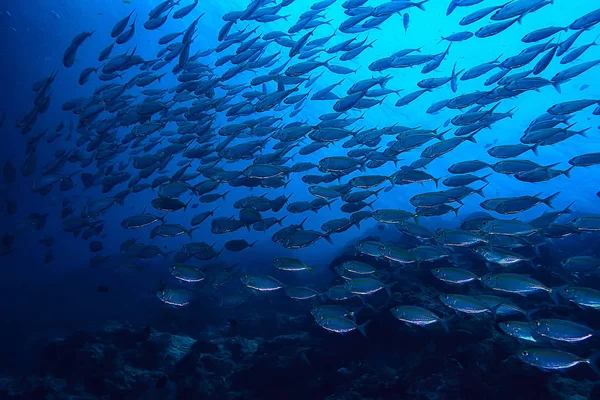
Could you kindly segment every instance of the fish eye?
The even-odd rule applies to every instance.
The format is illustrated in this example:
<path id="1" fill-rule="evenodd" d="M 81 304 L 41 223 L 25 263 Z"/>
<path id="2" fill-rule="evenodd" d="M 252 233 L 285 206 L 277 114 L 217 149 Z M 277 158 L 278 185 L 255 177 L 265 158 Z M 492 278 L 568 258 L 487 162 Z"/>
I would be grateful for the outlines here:
<path id="1" fill-rule="evenodd" d="M 524 351 L 521 353 L 523 356 L 527 356 L 528 355 L 528 351 Z"/>
<path id="2" fill-rule="evenodd" d="M 489 224 L 487 223 L 489 222 L 485 221 L 483 223 L 482 221 L 482 226 L 485 226 Z"/>
<path id="3" fill-rule="evenodd" d="M 541 325 L 540 321 L 536 321 L 533 323 L 537 326 L 540 326 Z"/>

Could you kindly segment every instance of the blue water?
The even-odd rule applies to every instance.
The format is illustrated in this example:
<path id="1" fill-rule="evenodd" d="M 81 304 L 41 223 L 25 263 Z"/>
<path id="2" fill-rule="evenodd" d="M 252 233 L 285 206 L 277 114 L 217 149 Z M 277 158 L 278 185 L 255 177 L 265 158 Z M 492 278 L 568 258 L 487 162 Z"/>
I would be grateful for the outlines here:
<path id="1" fill-rule="evenodd" d="M 26 159 L 25 149 L 28 139 L 47 128 L 51 133 L 62 120 L 66 126 L 61 137 L 51 144 L 42 139 L 37 148 L 37 173 L 0 186 L 2 203 L 15 201 L 19 209 L 12 215 L 0 212 L 0 234 L 15 234 L 14 252 L 0 258 L 3 277 L 0 281 L 2 329 L 0 352 L 8 355 L 0 367 L 4 374 L 28 370 L 46 341 L 70 335 L 79 330 L 96 331 L 113 319 L 197 339 L 232 318 L 248 321 L 254 317 L 274 320 L 279 312 L 289 317 L 308 315 L 310 308 L 295 303 L 281 292 L 253 295 L 237 309 L 219 309 L 219 296 L 237 292 L 238 288 L 217 290 L 202 286 L 190 307 L 170 307 L 160 302 L 153 291 L 158 281 L 176 287 L 182 286 L 167 270 L 173 262 L 169 258 L 139 259 L 140 271 L 122 266 L 127 261 L 118 253 L 122 241 L 139 237 L 141 242 L 157 245 L 164 251 L 177 251 L 190 240 L 185 236 L 149 239 L 150 227 L 132 231 L 121 229 L 120 221 L 145 210 L 161 215 L 149 205 L 157 192 L 150 189 L 128 195 L 123 206 L 116 205 L 97 218 L 106 222 L 100 236 L 86 241 L 63 231 L 60 212 L 63 199 L 71 202 L 77 216 L 86 203 L 104 197 L 99 185 L 85 190 L 77 176 L 73 190 L 62 192 L 56 187 L 45 197 L 31 191 L 32 182 L 40 176 L 41 167 L 53 160 L 56 149 L 73 150 L 78 133 L 69 142 L 65 138 L 71 121 L 77 126 L 77 115 L 61 110 L 61 105 L 72 98 L 91 96 L 101 83 L 93 73 L 87 85 L 78 85 L 79 73 L 86 67 L 99 65 L 98 53 L 112 42 L 110 32 L 115 23 L 136 8 L 138 15 L 135 35 L 126 45 L 115 45 L 112 56 L 133 49 L 146 60 L 154 59 L 159 48 L 158 39 L 168 33 L 182 31 L 203 12 L 190 53 L 216 47 L 223 14 L 246 9 L 247 1 L 205 1 L 183 20 L 169 19 L 159 30 L 149 31 L 142 27 L 148 12 L 160 1 L 102 1 L 84 0 L 76 2 L 4 0 L 0 6 L 0 72 L 1 111 L 7 116 L 1 131 L 0 162 L 12 162 L 18 169 Z M 352 243 L 370 235 L 384 241 L 400 241 L 402 237 L 392 225 L 383 226 L 371 218 L 361 223 L 361 227 L 332 235 L 333 246 L 323 239 L 301 250 L 290 250 L 270 241 L 276 226 L 267 233 L 241 230 L 223 236 L 210 233 L 210 219 L 238 215 L 232 203 L 248 195 L 292 196 L 290 201 L 314 200 L 300 176 L 320 173 L 314 170 L 301 174 L 292 174 L 286 189 L 234 188 L 223 183 L 215 192 L 231 191 L 224 200 L 168 214 L 167 222 L 187 226 L 195 213 L 220 207 L 193 235 L 194 240 L 214 244 L 218 252 L 229 239 L 259 240 L 256 245 L 239 253 L 223 251 L 217 260 L 227 265 L 238 263 L 242 272 L 274 275 L 287 285 L 308 286 L 324 292 L 337 277 L 330 266 Z M 381 75 L 366 68 L 370 63 L 405 48 L 421 48 L 421 54 L 441 54 L 448 45 L 439 38 L 464 30 L 474 31 L 491 22 L 488 17 L 462 28 L 458 21 L 475 10 L 504 2 L 488 0 L 469 7 L 459 7 L 450 15 L 445 15 L 449 0 L 431 0 L 424 4 L 426 11 L 409 8 L 410 23 L 405 33 L 401 15 L 393 15 L 378 28 L 357 35 L 374 44 L 353 60 L 332 62 L 358 71 L 354 74 L 337 75 L 321 67 L 310 73 L 312 77 L 324 72 L 312 87 L 312 93 L 344 78 L 342 85 L 332 91 L 342 96 L 354 82 Z M 564 26 L 599 7 L 593 0 L 556 0 L 496 36 L 453 43 L 440 67 L 424 76 L 420 66 L 383 71 L 393 77 L 385 87 L 402 90 L 400 97 L 418 89 L 415 83 L 425 78 L 450 76 L 454 65 L 459 70 L 517 54 L 530 45 L 520 40 L 529 32 L 549 26 Z M 561 94 L 551 86 L 503 100 L 497 111 L 515 114 L 476 134 L 477 143 L 466 142 L 428 165 L 426 172 L 440 179 L 449 176 L 448 166 L 469 159 L 498 162 L 487 154 L 488 145 L 516 144 L 530 122 L 556 103 L 582 99 L 600 99 L 600 71 L 597 66 L 561 86 Z M 486 198 L 542 194 L 543 198 L 560 191 L 553 205 L 559 211 L 571 203 L 576 215 L 596 215 L 600 203 L 598 167 L 575 168 L 570 175 L 538 183 L 520 182 L 509 175 L 493 174 L 485 191 Z M 491 90 L 482 84 L 496 69 L 480 78 L 459 82 L 457 94 L 447 85 L 426 93 L 404 107 L 393 106 L 399 97 L 391 93 L 381 104 L 364 111 L 364 119 L 354 125 L 355 129 L 399 125 L 442 130 L 458 111 L 446 109 L 432 115 L 424 112 L 434 102 L 479 90 Z M 572 157 L 600 150 L 599 118 L 588 108 L 573 115 L 574 129 L 590 128 L 585 137 L 577 135 L 555 145 L 541 147 L 536 157 L 530 151 L 518 157 L 564 170 Z M 550 268 L 560 264 L 560 258 L 579 255 L 600 256 L 594 233 L 548 243 L 548 252 L 534 263 Z M 57 70 L 49 110 L 38 118 L 31 132 L 23 136 L 14 123 L 31 109 L 35 94 L 31 89 L 32 83 L 50 75 Z M 415 210 L 408 200 L 416 194 L 438 190 L 433 182 L 400 186 L 380 194 L 373 208 Z M 297 0 L 278 13 L 290 17 L 272 22 L 239 21 L 231 31 L 258 26 L 257 34 L 280 30 L 285 32 L 313 2 Z M 298 224 L 308 215 L 305 228 L 320 231 L 322 223 L 343 216 L 340 199 L 316 213 L 289 214 L 284 207 L 276 216 L 286 216 L 285 225 Z M 460 212 L 420 220 L 428 229 L 456 228 L 465 217 L 480 210 L 483 199 L 476 195 L 466 198 Z M 338 32 L 325 48 L 353 36 L 335 30 L 347 18 L 339 0 L 325 10 L 326 25 L 319 26 L 311 40 Z M 381 336 L 403 340 L 396 321 L 376 313 L 371 327 L 376 333 L 364 339 L 356 332 L 346 351 Z M 333 111 L 333 101 L 307 101 L 299 114 L 290 119 L 288 111 L 271 113 L 287 122 L 300 121 L 317 124 L 319 115 Z M 272 260 L 277 257 L 295 257 L 314 268 L 310 274 L 290 274 L 272 269 Z M 76 34 L 91 30 L 95 33 L 79 49 L 74 66 L 67 70 L 62 64 L 63 53 Z M 573 63 L 561 65 L 557 56 L 540 76 L 548 79 L 567 67 L 599 58 L 598 46 L 593 46 Z M 296 156 L 288 165 L 302 161 L 317 163 L 326 156 L 346 155 L 347 150 L 338 142 L 309 156 Z M 402 154 L 397 167 L 391 162 L 367 173 L 389 175 L 418 159 L 423 148 Z M 31 212 L 49 214 L 45 229 L 20 231 L 20 227 Z M 101 266 L 90 269 L 88 241 L 103 241 L 102 256 L 110 256 Z M 250 325 L 242 336 L 271 338 L 291 330 L 276 324 L 262 331 Z M 171 88 L 179 84 L 169 65 L 156 73 L 167 73 L 161 80 L 145 88 Z M 312 322 L 312 332 L 323 345 L 348 338 L 321 330 Z M 254 76 L 266 74 L 271 67 L 254 72 L 246 71 L 225 83 L 230 84 L 248 83 Z M 53 262 L 43 263 L 47 248 L 38 242 L 47 234 L 55 238 Z M 572 48 L 593 42 L 600 32 L 595 25 L 580 36 Z M 543 204 L 517 215 L 520 221 L 528 221 L 548 210 Z M 578 320 L 599 329 L 594 311 L 587 310 Z M 250 162 L 242 160 L 218 165 L 227 170 L 243 170 Z M 236 46 L 222 53 L 214 53 L 198 60 L 209 65 Z M 585 349 L 565 348 L 586 357 L 598 349 L 597 344 Z M 575 382 L 594 379 L 592 371 L 568 377 Z M 216 113 L 214 128 L 229 124 L 224 113 Z M 267 48 L 265 55 L 281 50 L 285 61 L 288 49 L 274 44 Z M 449 287 L 432 285 L 430 279 L 420 285 L 441 293 Z M 110 161 L 127 163 L 132 159 L 125 151 Z M 116 83 L 124 83 L 139 71 L 133 67 Z M 61 171 L 66 174 L 78 171 L 80 166 L 68 163 Z M 178 169 L 179 155 L 168 165 L 170 175 Z M 575 31 L 569 30 L 547 39 L 563 40 Z M 600 289 L 595 275 L 584 285 Z M 419 300 L 418 294 L 400 293 L 405 299 Z M 118 128 L 119 137 L 131 131 L 132 127 Z M 372 398 L 413 398 L 383 394 Z M 376 7 L 385 1 L 369 0 L 367 6 Z M 382 315 L 397 301 L 380 307 Z M 394 137 L 385 135 L 380 150 Z M 443 355 L 438 348 L 428 363 Z M 109 293 L 98 292 L 98 285 L 109 287 Z M 97 169 L 94 163 L 84 170 L 93 174 Z M 429 343 L 442 343 L 446 338 L 438 331 L 440 338 Z M 263 152 L 270 152 L 275 142 L 271 140 Z M 126 168 L 135 176 L 139 172 L 130 165 Z M 348 115 L 359 116 L 364 110 L 354 110 Z M 111 194 L 128 187 L 121 183 Z M 230 67 L 215 68 L 218 75 Z M 534 62 L 515 71 L 533 68 Z M 142 94 L 137 87 L 127 93 Z M 190 192 L 180 198 L 187 203 Z M 500 359 L 494 366 L 502 372 Z"/>

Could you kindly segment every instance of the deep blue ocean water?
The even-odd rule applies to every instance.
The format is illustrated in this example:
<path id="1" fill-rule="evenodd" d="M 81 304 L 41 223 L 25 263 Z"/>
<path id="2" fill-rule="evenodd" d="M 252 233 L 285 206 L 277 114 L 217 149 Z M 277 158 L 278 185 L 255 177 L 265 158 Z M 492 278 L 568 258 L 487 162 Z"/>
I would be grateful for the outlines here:
<path id="1" fill-rule="evenodd" d="M 216 48 L 224 14 L 246 9 L 248 1 L 202 1 L 186 18 L 170 19 L 157 30 L 143 29 L 148 13 L 160 1 L 30 1 L 4 0 L 0 6 L 1 112 L 7 116 L 1 129 L 0 163 L 12 162 L 19 171 L 26 159 L 27 140 L 48 129 L 36 148 L 37 170 L 31 177 L 18 176 L 15 183 L 3 182 L 1 188 L 0 235 L 15 235 L 10 252 L 0 258 L 2 273 L 0 283 L 2 322 L 0 371 L 6 375 L 25 373 L 38 363 L 39 354 L 48 341 L 81 331 L 94 332 L 114 320 L 198 339 L 219 337 L 222 325 L 236 320 L 241 338 L 269 338 L 309 330 L 315 349 L 339 345 L 338 354 L 358 352 L 334 367 L 361 376 L 357 362 L 403 370 L 397 361 L 373 354 L 411 354 L 410 342 L 416 334 L 389 315 L 388 308 L 409 301 L 422 307 L 432 307 L 430 299 L 447 292 L 473 294 L 467 288 L 436 283 L 427 271 L 411 293 L 405 284 L 413 278 L 381 274 L 386 284 L 402 281 L 390 300 L 377 298 L 373 307 L 356 302 L 352 307 L 366 309 L 367 339 L 355 331 L 343 336 L 320 329 L 309 314 L 314 302 L 307 305 L 278 293 L 249 293 L 246 301 L 236 309 L 218 307 L 223 297 L 242 291 L 238 274 L 270 274 L 289 286 L 308 286 L 322 293 L 341 281 L 332 268 L 349 246 L 366 236 L 410 248 L 419 245 L 389 225 L 370 219 L 344 232 L 332 234 L 333 246 L 324 239 L 299 250 L 286 249 L 270 239 L 279 226 L 265 233 L 243 229 L 220 236 L 210 232 L 211 219 L 239 215 L 234 202 L 249 195 L 276 197 L 282 194 L 297 202 L 314 200 L 300 176 L 319 172 L 292 174 L 286 188 L 271 189 L 219 186 L 216 193 L 230 192 L 224 200 L 168 214 L 168 222 L 190 228 L 189 222 L 195 213 L 220 208 L 193 233 L 193 241 L 211 243 L 218 252 L 233 238 L 258 243 L 239 253 L 224 250 L 217 259 L 225 265 L 238 264 L 231 287 L 214 288 L 207 282 L 191 286 L 171 276 L 172 256 L 134 261 L 140 268 L 123 266 L 131 262 L 120 254 L 120 245 L 129 238 L 159 246 L 164 252 L 175 252 L 191 240 L 185 234 L 174 238 L 149 238 L 151 226 L 137 230 L 123 230 L 121 220 L 146 210 L 162 216 L 150 204 L 157 191 L 150 189 L 128 195 L 123 206 L 115 205 L 92 220 L 105 221 L 101 235 L 87 240 L 64 231 L 61 216 L 62 202 L 69 201 L 78 216 L 86 204 L 105 197 L 99 184 L 85 190 L 77 175 L 72 190 L 54 189 L 44 196 L 31 192 L 32 182 L 41 177 L 41 167 L 55 159 L 56 150 L 77 148 L 78 129 L 66 140 L 70 123 L 77 127 L 78 116 L 60 109 L 69 99 L 92 96 L 101 83 L 93 73 L 86 85 L 77 84 L 81 72 L 85 67 L 99 66 L 98 54 L 113 41 L 109 34 L 115 23 L 135 9 L 137 14 L 136 32 L 128 43 L 114 46 L 113 55 L 133 50 L 145 60 L 153 60 L 160 48 L 156 41 L 167 33 L 183 31 L 201 14 L 190 53 Z M 556 1 L 530 13 L 499 35 L 453 43 L 439 68 L 425 75 L 419 66 L 377 72 L 368 70 L 369 64 L 402 49 L 419 48 L 422 54 L 444 53 L 449 42 L 439 39 L 463 30 L 474 31 L 492 22 L 489 17 L 462 28 L 458 22 L 473 11 L 505 2 L 488 0 L 447 13 L 449 0 L 431 0 L 423 4 L 425 11 L 413 7 L 392 16 L 377 28 L 356 34 L 339 32 L 339 25 L 348 18 L 339 0 L 324 10 L 325 25 L 318 26 L 311 40 L 337 33 L 324 48 L 356 35 L 372 45 L 351 61 L 332 61 L 357 72 L 339 76 L 321 66 L 307 75 L 314 77 L 323 72 L 311 88 L 311 93 L 344 79 L 334 91 L 340 98 L 353 83 L 385 74 L 392 75 L 385 87 L 403 92 L 388 94 L 381 104 L 365 110 L 351 110 L 346 115 L 364 117 L 352 126 L 354 130 L 398 125 L 426 129 L 457 129 L 447 122 L 460 112 L 446 108 L 432 115 L 424 111 L 435 102 L 480 90 L 492 90 L 482 83 L 499 68 L 473 80 L 459 80 L 456 94 L 448 84 L 426 93 L 404 107 L 395 107 L 396 100 L 415 90 L 420 79 L 451 76 L 454 64 L 457 70 L 516 55 L 531 44 L 520 41 L 527 33 L 551 26 L 564 27 L 599 7 L 595 0 Z M 430 163 L 425 171 L 436 178 L 447 178 L 449 165 L 466 160 L 499 161 L 486 152 L 490 146 L 516 144 L 531 122 L 555 104 L 579 99 L 600 99 L 599 70 L 597 66 L 561 85 L 559 94 L 552 85 L 502 100 L 497 111 L 515 113 L 476 134 L 476 144 L 468 141 Z M 485 192 L 486 199 L 533 195 L 545 197 L 561 192 L 551 205 L 559 211 L 571 204 L 574 214 L 559 221 L 598 214 L 599 166 L 590 166 L 544 182 L 521 182 L 510 175 L 492 174 Z M 479 379 L 491 370 L 503 374 L 503 360 L 520 348 L 517 341 L 506 343 L 495 328 L 494 336 L 477 331 L 467 338 L 451 339 L 442 330 L 414 343 L 430 356 L 415 365 L 431 365 L 451 356 L 460 346 L 480 346 L 482 358 L 460 367 L 473 372 L 455 379 Z M 560 269 L 561 259 L 577 256 L 600 257 L 598 237 L 592 232 L 561 239 L 546 239 L 539 256 L 534 256 L 535 270 L 526 264 L 516 272 L 544 277 L 549 287 L 575 284 L 600 290 L 596 269 L 576 277 Z M 592 113 L 596 105 L 574 113 L 569 122 L 578 130 L 590 128 L 585 134 L 515 157 L 565 170 L 574 156 L 600 151 L 599 117 Z M 566 386 L 550 385 L 553 398 L 569 398 L 569 387 L 598 378 L 583 365 L 566 374 L 543 372 L 519 363 L 506 368 L 536 381 L 540 388 L 553 379 L 566 379 Z M 391 191 L 381 191 L 373 208 L 415 211 L 409 200 L 419 193 L 443 190 L 432 182 L 395 186 Z M 289 17 L 272 22 L 238 21 L 230 32 L 257 27 L 256 34 L 288 30 L 314 2 L 295 0 L 278 12 Z M 30 132 L 23 135 L 15 123 L 31 110 L 36 93 L 30 89 L 33 83 L 55 72 L 49 109 L 38 117 Z M 286 217 L 284 225 L 298 224 L 307 216 L 305 228 L 320 231 L 324 222 L 349 216 L 340 211 L 341 198 L 328 207 L 295 215 L 283 210 L 266 216 Z M 431 230 L 442 228 L 456 229 L 466 217 L 481 210 L 483 198 L 472 194 L 456 214 L 420 218 L 418 223 Z M 289 110 L 265 112 L 282 119 L 281 123 L 318 124 L 320 115 L 332 112 L 335 101 L 306 100 L 297 116 L 289 117 Z M 197 292 L 188 308 L 164 305 L 156 296 L 156 285 L 162 281 L 169 287 L 185 287 Z M 600 329 L 595 309 L 581 310 L 563 300 L 558 315 Z M 599 59 L 598 46 L 592 46 L 574 62 L 562 65 L 556 56 L 540 76 L 549 79 L 569 66 Z M 324 157 L 345 156 L 348 151 L 339 141 L 308 156 L 297 155 L 285 165 L 301 162 L 319 163 Z M 399 154 L 397 166 L 390 162 L 365 174 L 390 175 L 420 158 L 421 149 Z M 309 273 L 289 273 L 273 269 L 272 260 L 278 257 L 296 257 L 314 269 Z M 63 54 L 75 35 L 84 31 L 95 31 L 78 51 L 73 68 L 63 67 Z M 180 84 L 170 65 L 157 72 L 166 75 L 146 88 L 169 89 Z M 257 113 L 229 122 L 224 112 L 214 112 L 214 143 L 219 143 L 218 128 L 264 115 Z M 110 256 L 102 265 L 90 269 L 89 241 L 103 242 L 102 256 Z M 542 204 L 515 215 L 492 214 L 496 217 L 529 221 L 550 209 Z M 227 50 L 200 58 L 218 76 L 231 66 L 213 67 L 218 57 L 233 52 L 238 43 Z M 360 398 L 416 398 L 415 392 L 362 392 Z M 266 74 L 272 67 L 239 73 L 225 84 L 247 84 L 253 77 Z M 582 347 L 557 346 L 586 358 L 599 349 L 595 338 Z M 82 169 L 77 162 L 68 162 L 59 172 L 68 174 L 81 170 L 94 174 L 101 167 L 95 162 Z M 571 49 L 594 42 L 600 31 L 593 25 L 579 37 Z M 26 220 L 31 213 L 49 214 L 42 230 L 27 228 Z M 127 163 L 126 170 L 136 175 L 129 149 L 113 157 L 108 164 Z M 436 398 L 495 398 L 495 394 L 470 392 L 464 390 Z M 476 268 L 478 276 L 488 272 L 484 262 L 472 255 L 461 267 Z M 523 308 L 543 308 L 552 303 L 548 296 L 538 295 Z M 55 239 L 52 262 L 43 261 L 49 248 L 39 241 L 48 234 Z M 272 43 L 263 54 L 281 53 L 279 65 L 288 58 L 288 49 Z M 225 170 L 244 170 L 251 160 L 218 163 Z M 461 316 L 460 331 L 476 330 L 479 320 Z M 345 398 L 327 385 L 327 390 L 313 392 L 313 398 Z M 559 43 L 576 31 L 568 29 L 539 42 Z M 62 120 L 66 126 L 60 138 L 50 144 L 46 141 Z M 113 81 L 122 85 L 140 71 L 135 66 Z M 163 171 L 167 176 L 176 172 L 180 154 Z M 134 126 L 119 126 L 112 130 L 122 139 Z M 302 327 L 285 325 L 301 316 L 309 320 Z M 180 197 L 183 202 L 199 203 L 191 192 Z M 134 105 L 143 100 L 140 87 L 126 92 L 137 95 Z M 532 68 L 540 57 L 514 71 L 521 72 Z M 383 259 L 371 261 L 380 269 L 390 268 Z M 278 398 L 296 398 L 294 393 L 281 390 Z M 276 141 L 272 138 L 261 152 L 271 152 Z M 269 398 L 268 392 L 250 391 L 257 398 Z M 406 32 L 402 22 L 405 12 L 411 17 Z M 476 294 L 496 294 L 475 285 Z M 371 0 L 364 6 L 375 7 L 386 2 Z M 4 210 L 9 202 L 17 206 L 15 213 Z M 394 136 L 384 136 L 380 152 Z M 199 268 L 208 263 L 193 260 L 189 263 Z M 109 194 L 128 188 L 123 182 Z M 268 82 L 269 92 L 277 90 L 275 83 Z M 310 144 L 308 136 L 298 146 Z M 525 299 L 510 294 L 515 302 Z M 293 35 L 296 40 L 308 30 Z M 172 121 L 167 129 L 178 128 Z M 381 379 L 375 372 L 370 379 Z"/>

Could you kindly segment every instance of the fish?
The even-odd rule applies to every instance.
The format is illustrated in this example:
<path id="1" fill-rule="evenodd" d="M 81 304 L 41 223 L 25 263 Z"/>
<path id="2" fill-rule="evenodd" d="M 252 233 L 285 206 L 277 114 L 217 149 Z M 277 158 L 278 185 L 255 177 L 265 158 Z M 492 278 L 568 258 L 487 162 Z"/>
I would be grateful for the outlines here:
<path id="1" fill-rule="evenodd" d="M 436 278 L 448 283 L 463 284 L 479 280 L 479 277 L 471 272 L 465 269 L 459 268 L 436 268 L 432 270 L 432 273 Z"/>
<path id="2" fill-rule="evenodd" d="M 443 294 L 439 296 L 442 303 L 458 312 L 462 312 L 468 314 L 480 314 L 488 312 L 494 312 L 494 309 L 490 309 L 486 304 L 478 300 L 474 297 L 462 295 L 457 295 Z"/>
<path id="3" fill-rule="evenodd" d="M 599 271 L 600 265 L 600 259 L 588 256 L 575 256 L 577 257 L 572 257 L 562 260 L 561 263 L 562 268 L 570 272 L 575 273 L 594 273 Z"/>
<path id="4" fill-rule="evenodd" d="M 391 287 L 394 285 L 386 285 L 379 281 L 373 278 L 356 278 L 348 281 L 344 284 L 344 288 L 350 293 L 357 295 L 367 295 L 375 293 L 381 290 L 385 290 L 391 297 Z"/>
<path id="5" fill-rule="evenodd" d="M 67 69 L 73 66 L 75 62 L 77 52 L 79 48 L 87 39 L 93 35 L 94 31 L 85 31 L 76 35 L 72 40 L 70 44 L 65 51 L 63 57 L 63 64 Z"/>
<path id="6" fill-rule="evenodd" d="M 599 356 L 595 355 L 591 358 L 588 359 L 579 357 L 573 354 L 563 351 L 555 349 L 535 348 L 521 350 L 518 354 L 518 357 L 524 362 L 528 364 L 539 368 L 543 370 L 564 370 L 575 366 L 579 364 L 588 364 L 596 373 L 600 375 L 600 371 L 595 363 Z"/>
<path id="7" fill-rule="evenodd" d="M 295 300 L 306 300 L 321 296 L 320 293 L 311 288 L 305 287 L 294 287 L 292 288 L 285 288 L 284 290 L 287 296 Z"/>
<path id="8" fill-rule="evenodd" d="M 538 335 L 534 332 L 530 326 L 529 322 L 519 321 L 503 321 L 498 324 L 498 326 L 504 333 L 521 341 L 538 343 L 540 339 Z"/>
<path id="9" fill-rule="evenodd" d="M 441 318 L 431 311 L 421 307 L 415 306 L 397 306 L 390 309 L 390 311 L 394 317 L 403 322 L 419 326 L 426 326 L 437 323 L 440 323 L 445 331 L 449 332 L 447 320 Z"/>
<path id="10" fill-rule="evenodd" d="M 206 276 L 203 271 L 195 267 L 183 265 L 176 264 L 169 267 L 169 272 L 177 279 L 186 282 L 200 282 L 204 280 Z"/>
<path id="11" fill-rule="evenodd" d="M 239 278 L 245 286 L 256 291 L 261 292 L 267 292 L 274 291 L 280 289 L 284 287 L 282 283 L 276 279 L 267 275 L 256 275 L 244 274 Z"/>
<path id="12" fill-rule="evenodd" d="M 559 295 L 563 298 L 580 306 L 585 307 L 596 308 L 600 308 L 600 291 L 590 288 L 567 285 L 557 289 Z"/>
<path id="13" fill-rule="evenodd" d="M 493 290 L 510 293 L 517 294 L 524 297 L 528 295 L 541 292 L 545 292 L 549 294 L 554 302 L 558 302 L 557 291 L 546 286 L 537 280 L 525 275 L 513 273 L 503 273 L 493 275 L 489 274 L 481 278 L 481 282 L 486 286 Z"/>
<path id="14" fill-rule="evenodd" d="M 590 338 L 596 334 L 596 331 L 586 326 L 566 320 L 556 319 L 537 319 L 530 321 L 531 329 L 540 336 L 551 339 L 561 341 L 572 343 L 583 341 Z"/>
<path id="15" fill-rule="evenodd" d="M 236 240 L 232 240 L 227 242 L 224 246 L 227 250 L 234 252 L 238 252 L 250 247 L 252 247 L 259 241 L 255 241 L 251 243 L 249 243 L 243 239 L 240 239 Z"/>
<path id="16" fill-rule="evenodd" d="M 159 290 L 156 294 L 157 296 L 163 303 L 174 306 L 181 307 L 188 305 L 191 301 L 194 295 L 194 292 L 184 289 L 167 289 Z"/>
<path id="17" fill-rule="evenodd" d="M 368 321 L 361 325 L 356 324 L 353 320 L 343 317 L 323 314 L 318 314 L 315 318 L 318 325 L 327 330 L 333 332 L 337 333 L 344 334 L 357 330 L 364 336 L 367 337 L 365 329 L 371 321 Z"/>

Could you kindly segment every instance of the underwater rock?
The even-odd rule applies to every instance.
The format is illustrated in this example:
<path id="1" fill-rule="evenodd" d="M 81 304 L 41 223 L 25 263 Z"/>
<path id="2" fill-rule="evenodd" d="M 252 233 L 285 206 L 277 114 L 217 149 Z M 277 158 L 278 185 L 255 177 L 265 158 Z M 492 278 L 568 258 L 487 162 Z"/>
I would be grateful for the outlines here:
<path id="1" fill-rule="evenodd" d="M 39 367 L 26 377 L 0 377 L 0 399 L 138 399 L 143 400 L 166 399 L 217 399 L 230 400 L 275 398 L 288 399 L 442 399 L 471 399 L 488 392 L 489 399 L 522 398 L 540 398 L 555 400 L 587 399 L 600 388 L 594 386 L 592 373 L 585 369 L 577 371 L 577 381 L 568 375 L 548 374 L 522 365 L 512 354 L 519 349 L 518 343 L 498 333 L 491 318 L 476 329 L 459 318 L 452 321 L 450 334 L 433 328 L 413 329 L 403 326 L 392 316 L 373 313 L 369 316 L 374 322 L 369 331 L 369 341 L 358 335 L 338 335 L 317 329 L 274 336 L 270 338 L 245 337 L 244 324 L 236 336 L 196 340 L 191 337 L 160 332 L 148 327 L 135 328 L 125 323 L 112 321 L 99 332 L 78 332 L 67 338 L 50 341 L 40 355 Z M 515 396 L 513 389 L 518 386 L 521 394 Z M 502 370 L 498 369 L 498 360 L 502 360 Z"/>

